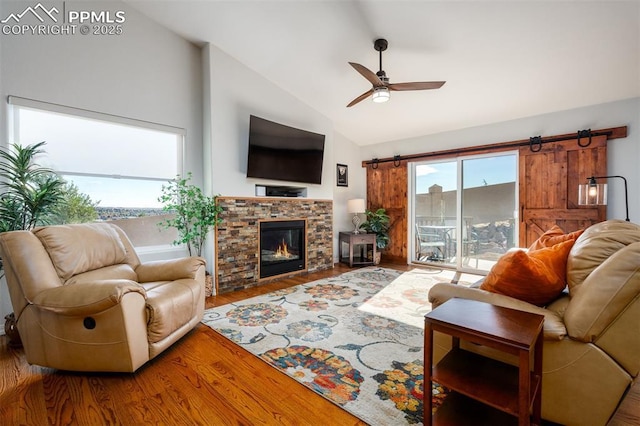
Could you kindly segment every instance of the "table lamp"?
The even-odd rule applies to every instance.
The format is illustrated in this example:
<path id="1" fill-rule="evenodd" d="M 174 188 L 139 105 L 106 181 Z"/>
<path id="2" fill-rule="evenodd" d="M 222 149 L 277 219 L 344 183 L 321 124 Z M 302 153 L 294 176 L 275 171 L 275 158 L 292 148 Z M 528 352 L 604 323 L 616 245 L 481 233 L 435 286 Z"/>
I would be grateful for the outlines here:
<path id="1" fill-rule="evenodd" d="M 352 222 L 355 228 L 354 230 L 354 234 L 358 234 L 361 220 L 358 214 L 365 213 L 366 209 L 365 199 L 352 199 L 347 201 L 347 207 L 348 213 L 353 214 Z"/>

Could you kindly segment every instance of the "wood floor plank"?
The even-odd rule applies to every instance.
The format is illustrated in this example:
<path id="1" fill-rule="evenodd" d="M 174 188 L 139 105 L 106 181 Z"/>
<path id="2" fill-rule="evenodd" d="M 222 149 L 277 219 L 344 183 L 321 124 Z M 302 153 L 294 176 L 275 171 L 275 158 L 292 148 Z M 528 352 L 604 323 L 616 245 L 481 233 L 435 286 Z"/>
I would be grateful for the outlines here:
<path id="1" fill-rule="evenodd" d="M 0 336 L 1 353 L 0 358 L 0 371 L 2 371 L 2 380 L 0 384 L 0 424 L 35 424 L 47 424 L 47 411 L 45 403 L 41 371 L 50 371 L 50 370 L 29 365 L 24 358 L 24 352 L 19 348 L 9 347 L 6 336 Z"/>
<path id="2" fill-rule="evenodd" d="M 210 361 L 199 352 L 204 348 L 209 347 L 206 343 L 208 339 L 196 332 L 188 339 L 184 339 L 180 348 L 180 357 L 171 357 L 172 354 L 168 354 L 172 368 L 166 370 L 171 375 L 166 378 L 171 381 L 175 390 L 180 389 L 181 397 L 176 393 L 174 397 L 182 399 L 182 412 L 191 412 L 196 408 L 199 412 L 193 419 L 196 424 L 210 424 L 216 421 L 221 421 L 227 418 L 234 418 L 238 423 L 249 424 L 248 418 L 243 407 L 247 405 L 239 403 L 235 395 L 238 391 L 232 386 L 225 386 L 227 381 L 225 376 L 220 377 L 216 361 Z M 187 404 L 184 398 L 189 399 Z M 224 369 L 233 367 L 224 367 Z"/>
<path id="3" fill-rule="evenodd" d="M 57 375 L 52 374 L 44 377 L 44 396 L 46 404 L 49 424 L 62 425 L 69 425 L 81 421 L 77 417 L 80 413 L 76 414 L 74 411 L 69 389 L 68 384 L 75 386 L 80 384 L 81 380 L 70 380 L 68 383 L 64 374 Z M 82 414 L 87 412 L 87 410 L 83 410 Z M 91 405 L 83 403 L 87 407 Z"/>
<path id="4" fill-rule="evenodd" d="M 144 368 L 143 374 L 134 374 L 133 378 L 136 384 L 140 389 L 145 398 L 136 402 L 137 408 L 129 404 L 130 409 L 136 410 L 138 416 L 142 417 L 145 421 L 149 421 L 146 419 L 157 419 L 160 423 L 174 425 L 185 424 L 185 419 L 188 419 L 189 412 L 184 412 L 178 404 L 176 404 L 167 390 L 163 385 L 166 381 L 164 372 L 172 367 L 166 356 L 157 362 L 152 362 L 147 364 Z"/>
<path id="5" fill-rule="evenodd" d="M 118 420 L 118 408 L 114 400 L 110 394 L 108 385 L 105 384 L 103 378 L 99 376 L 89 376 L 86 381 L 88 390 L 85 394 L 91 394 L 92 402 L 97 404 L 89 410 L 92 414 L 88 419 L 95 419 L 101 424 L 116 424 Z M 94 418 L 93 413 L 97 413 Z"/>
<path id="6" fill-rule="evenodd" d="M 218 346 L 218 350 L 224 356 L 214 362 L 202 363 L 202 358 L 189 360 L 196 363 L 192 368 L 197 370 L 208 381 L 215 384 L 216 389 L 220 394 L 222 399 L 232 402 L 232 405 L 242 407 L 242 411 L 251 424 L 258 424 L 268 421 L 276 421 L 280 424 L 298 424 L 290 421 L 300 415 L 304 416 L 307 409 L 304 403 L 293 410 L 288 409 L 292 405 L 290 399 L 295 396 L 295 386 L 290 386 L 273 393 L 274 387 L 265 384 L 274 383 L 273 377 L 277 377 L 276 386 L 280 380 L 287 379 L 280 372 L 272 368 L 265 368 L 266 364 L 243 349 L 225 339 Z M 211 330 L 203 330 L 209 337 L 218 334 Z M 288 400 L 287 404 L 279 403 Z M 274 399 L 279 404 L 274 404 Z"/>
<path id="7" fill-rule="evenodd" d="M 626 395 L 615 414 L 607 426 L 635 426 L 640 425 L 640 377 L 636 377 Z"/>

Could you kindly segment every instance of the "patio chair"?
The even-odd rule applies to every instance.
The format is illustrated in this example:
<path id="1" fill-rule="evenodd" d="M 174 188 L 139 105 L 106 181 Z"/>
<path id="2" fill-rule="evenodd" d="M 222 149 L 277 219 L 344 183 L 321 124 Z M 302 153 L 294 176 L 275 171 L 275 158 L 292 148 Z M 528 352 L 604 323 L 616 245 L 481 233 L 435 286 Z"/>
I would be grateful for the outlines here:
<path id="1" fill-rule="evenodd" d="M 471 257 L 475 258 L 475 267 L 478 268 L 479 260 L 478 256 L 479 254 L 479 238 L 477 234 L 473 229 L 473 226 L 469 223 L 465 223 L 465 225 L 462 229 L 462 252 L 463 264 L 465 261 L 467 265 L 470 265 Z M 456 233 L 456 229 L 452 229 L 448 234 L 451 246 L 450 252 L 456 253 L 456 246 L 457 240 Z"/>
<path id="2" fill-rule="evenodd" d="M 448 260 L 447 249 L 447 229 L 444 227 L 421 225 L 416 225 L 416 259 L 423 261 L 432 261 L 444 262 Z"/>

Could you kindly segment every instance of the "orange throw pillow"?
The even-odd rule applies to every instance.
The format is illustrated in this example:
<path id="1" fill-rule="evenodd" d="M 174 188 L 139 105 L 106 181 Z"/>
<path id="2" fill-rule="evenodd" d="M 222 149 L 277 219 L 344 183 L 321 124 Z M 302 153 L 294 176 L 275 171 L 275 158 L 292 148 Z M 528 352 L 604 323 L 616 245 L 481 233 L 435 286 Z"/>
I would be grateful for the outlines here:
<path id="1" fill-rule="evenodd" d="M 529 251 L 538 250 L 542 248 L 554 246 L 555 245 L 568 240 L 575 240 L 585 231 L 583 229 L 566 234 L 564 232 L 558 225 L 554 225 L 551 229 L 547 231 L 542 235 L 529 247 Z"/>
<path id="2" fill-rule="evenodd" d="M 484 290 L 505 295 L 540 306 L 544 306 L 559 297 L 566 285 L 566 266 L 568 255 L 575 241 L 571 239 L 555 245 L 528 252 L 521 250 L 510 252 L 502 256 L 493 267 L 480 287 Z"/>

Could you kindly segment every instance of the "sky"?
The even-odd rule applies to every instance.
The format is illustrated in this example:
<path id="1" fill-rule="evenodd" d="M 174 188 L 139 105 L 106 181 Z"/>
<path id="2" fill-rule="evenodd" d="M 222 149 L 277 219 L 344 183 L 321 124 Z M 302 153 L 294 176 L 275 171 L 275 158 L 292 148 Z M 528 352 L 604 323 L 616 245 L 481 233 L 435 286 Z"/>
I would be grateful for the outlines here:
<path id="1" fill-rule="evenodd" d="M 80 192 L 89 195 L 93 202 L 98 202 L 98 207 L 141 208 L 162 208 L 163 205 L 157 200 L 161 193 L 161 188 L 163 184 L 165 185 L 169 182 L 126 179 L 103 178 L 88 176 L 74 176 L 62 175 L 67 182 L 72 181 L 78 188 Z"/>
<path id="2" fill-rule="evenodd" d="M 515 154 L 475 158 L 462 160 L 464 189 L 510 182 L 515 182 L 517 175 L 517 159 Z M 457 161 L 442 161 L 436 162 L 422 163 L 416 166 L 416 194 L 428 193 L 428 188 L 435 184 L 442 186 L 444 191 L 452 191 L 457 189 Z"/>
<path id="3" fill-rule="evenodd" d="M 14 112 L 13 140 L 24 146 L 43 141 L 47 142 L 42 149 L 46 152 L 36 160 L 43 166 L 49 167 L 62 175 L 65 180 L 74 182 L 82 193 L 89 195 L 94 202 L 99 202 L 98 207 L 159 208 L 163 205 L 157 200 L 161 193 L 161 186 L 165 185 L 179 173 L 182 156 L 182 136 L 178 134 L 130 125 L 23 107 L 18 107 Z"/>

